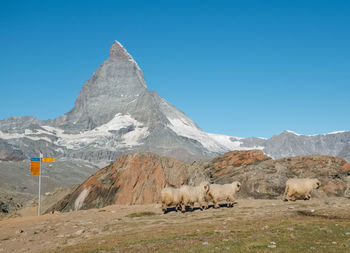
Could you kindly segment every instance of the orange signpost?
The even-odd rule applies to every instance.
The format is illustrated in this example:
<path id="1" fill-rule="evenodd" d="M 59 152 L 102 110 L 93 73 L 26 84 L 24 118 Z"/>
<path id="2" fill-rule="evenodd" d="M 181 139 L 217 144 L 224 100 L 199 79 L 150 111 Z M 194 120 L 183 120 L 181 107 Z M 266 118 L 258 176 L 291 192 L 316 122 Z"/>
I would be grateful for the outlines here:
<path id="1" fill-rule="evenodd" d="M 30 164 L 30 171 L 31 171 L 33 175 L 40 175 L 40 162 L 31 161 Z"/>
<path id="2" fill-rule="evenodd" d="M 41 168 L 40 158 L 31 158 L 30 163 L 30 171 L 31 171 L 33 175 L 40 175 L 40 166 Z"/>
<path id="3" fill-rule="evenodd" d="M 55 162 L 55 159 L 53 158 L 42 158 L 41 161 L 44 162 L 53 162 L 51 163 Z"/>
<path id="4" fill-rule="evenodd" d="M 43 158 L 41 154 L 40 153 L 40 158 L 31 158 L 30 161 L 30 171 L 31 171 L 33 175 L 38 175 L 39 177 L 39 181 L 38 200 L 38 216 L 40 216 L 40 204 L 41 186 L 41 173 L 42 175 L 41 167 L 41 163 L 44 162 L 52 162 L 52 163 L 56 160 L 53 158 Z"/>

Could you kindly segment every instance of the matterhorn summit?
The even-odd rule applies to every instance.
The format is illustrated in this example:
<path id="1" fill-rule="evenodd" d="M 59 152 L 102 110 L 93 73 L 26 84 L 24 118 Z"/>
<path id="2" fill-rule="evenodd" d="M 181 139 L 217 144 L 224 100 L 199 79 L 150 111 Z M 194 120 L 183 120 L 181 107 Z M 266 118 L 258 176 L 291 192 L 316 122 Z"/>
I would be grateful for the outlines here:
<path id="1" fill-rule="evenodd" d="M 112 120 L 115 115 L 119 113 L 123 115 L 127 114 L 132 106 L 136 104 L 139 99 L 147 93 L 147 88 L 142 71 L 132 57 L 120 43 L 115 41 L 110 49 L 110 56 L 95 72 L 89 80 L 85 82 L 78 96 L 73 109 L 62 117 L 55 120 L 55 126 L 64 128 L 68 131 L 73 131 L 90 130 L 95 128 Z"/>
<path id="2" fill-rule="evenodd" d="M 222 144 L 215 139 L 215 135 L 211 135 L 202 131 L 189 117 L 162 98 L 155 92 L 148 90 L 142 71 L 134 59 L 119 42 L 115 41 L 110 48 L 110 54 L 107 60 L 95 71 L 90 79 L 85 82 L 77 98 L 72 110 L 57 119 L 42 121 L 30 117 L 31 124 L 25 124 L 25 128 L 14 122 L 24 122 L 22 118 L 7 119 L 0 123 L 0 137 L 13 144 L 13 149 L 20 148 L 27 157 L 36 154 L 40 148 L 42 152 L 49 153 L 56 157 L 88 160 L 95 163 L 107 164 L 121 154 L 133 152 L 149 151 L 187 160 L 206 158 L 231 150 L 237 143 L 226 136 L 226 143 Z M 17 131 L 9 130 L 8 124 L 15 124 Z M 24 141 L 31 145 L 22 145 Z"/>

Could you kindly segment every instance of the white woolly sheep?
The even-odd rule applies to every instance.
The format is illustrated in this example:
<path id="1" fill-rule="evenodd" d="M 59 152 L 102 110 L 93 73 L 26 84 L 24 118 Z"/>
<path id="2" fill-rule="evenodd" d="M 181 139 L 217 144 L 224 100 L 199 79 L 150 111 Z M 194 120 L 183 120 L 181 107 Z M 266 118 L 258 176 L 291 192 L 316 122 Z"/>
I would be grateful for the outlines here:
<path id="1" fill-rule="evenodd" d="M 167 208 L 172 206 L 176 206 L 175 207 L 176 212 L 179 207 L 180 209 L 181 202 L 179 189 L 178 189 L 171 187 L 167 187 L 163 189 L 162 188 L 161 193 L 162 210 L 165 214 L 167 212 Z"/>
<path id="2" fill-rule="evenodd" d="M 216 209 L 217 208 L 220 207 L 218 203 L 222 201 L 226 201 L 228 207 L 233 206 L 235 199 L 235 193 L 241 190 L 241 183 L 237 181 L 233 181 L 235 182 L 228 184 L 219 185 L 221 184 L 211 184 L 207 196 L 206 195 L 207 200 L 212 200 Z"/>
<path id="3" fill-rule="evenodd" d="M 290 200 L 295 201 L 295 197 L 301 198 L 303 197 L 305 201 L 311 198 L 311 192 L 313 189 L 317 189 L 319 188 L 321 184 L 319 180 L 318 179 L 302 178 L 292 178 L 294 179 L 290 179 L 286 182 L 286 186 L 284 196 L 284 201 L 286 201 Z"/>
<path id="4" fill-rule="evenodd" d="M 194 206 L 194 203 L 198 202 L 200 209 L 203 210 L 203 205 L 204 203 L 206 209 L 208 206 L 205 200 L 205 196 L 209 190 L 210 187 L 208 182 L 204 182 L 197 186 L 192 186 L 184 185 L 179 188 L 181 201 L 181 209 L 183 213 L 185 210 L 186 205 L 190 205 L 192 210 L 193 210 Z"/>

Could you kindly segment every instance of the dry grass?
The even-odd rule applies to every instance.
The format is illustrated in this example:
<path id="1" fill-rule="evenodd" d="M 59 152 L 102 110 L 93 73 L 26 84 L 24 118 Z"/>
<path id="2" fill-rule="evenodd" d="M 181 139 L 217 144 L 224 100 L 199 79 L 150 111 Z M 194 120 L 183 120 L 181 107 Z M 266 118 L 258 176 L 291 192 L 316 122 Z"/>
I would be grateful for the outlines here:
<path id="1" fill-rule="evenodd" d="M 155 228 L 151 228 L 133 223 L 126 225 L 135 227 L 131 232 L 121 234 L 117 231 L 110 230 L 110 235 L 103 237 L 104 242 L 99 244 L 103 238 L 90 240 L 80 244 L 68 247 L 64 247 L 52 252 L 84 252 L 88 253 L 103 252 L 221 252 L 272 252 L 313 252 L 350 252 L 350 237 L 345 233 L 350 231 L 350 224 L 348 220 L 336 219 L 325 219 L 321 217 L 301 216 L 296 214 L 294 217 L 265 219 L 234 220 L 225 219 L 221 216 L 213 215 L 210 220 L 176 224 L 177 223 L 159 225 Z M 157 219 L 161 216 L 154 216 L 153 218 Z"/>
<path id="2" fill-rule="evenodd" d="M 133 218 L 137 217 L 150 216 L 157 215 L 156 213 L 148 211 L 144 211 L 146 212 L 138 212 L 129 214 L 125 217 Z"/>
<path id="3" fill-rule="evenodd" d="M 327 201 L 315 198 L 309 201 L 284 202 L 280 200 L 268 200 L 240 199 L 235 207 L 231 208 L 224 207 L 217 209 L 211 208 L 204 211 L 197 210 L 184 213 L 172 211 L 164 215 L 159 204 L 122 206 L 118 205 L 95 209 L 66 213 L 49 214 L 38 217 L 34 216 L 18 217 L 0 221 L 0 247 L 6 252 L 50 253 L 67 252 L 103 253 L 120 252 L 290 252 L 350 252 L 350 204 L 349 199 L 341 198 L 334 198 Z"/>

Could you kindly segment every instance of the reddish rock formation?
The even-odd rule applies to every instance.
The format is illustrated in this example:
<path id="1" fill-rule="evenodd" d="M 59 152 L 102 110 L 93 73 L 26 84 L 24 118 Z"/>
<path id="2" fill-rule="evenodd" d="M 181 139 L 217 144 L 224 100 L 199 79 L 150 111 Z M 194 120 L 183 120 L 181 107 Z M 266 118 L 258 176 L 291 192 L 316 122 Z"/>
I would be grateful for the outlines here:
<path id="1" fill-rule="evenodd" d="M 342 167 L 343 172 L 350 172 L 350 163 L 345 163 L 347 164 L 344 164 L 343 169 Z"/>
<path id="2" fill-rule="evenodd" d="M 225 174 L 233 172 L 235 168 L 248 165 L 255 164 L 259 162 L 271 159 L 271 158 L 267 156 L 260 150 L 250 150 L 246 151 L 233 151 L 213 159 L 211 162 L 211 166 L 213 174 L 213 177 L 218 177 Z"/>
<path id="3" fill-rule="evenodd" d="M 266 156 L 261 156 L 258 151 L 251 153 L 251 151 L 241 151 L 240 157 L 246 152 L 248 153 L 244 156 L 249 158 L 248 162 L 242 161 L 242 159 L 237 160 L 231 159 L 232 153 L 227 154 L 223 156 L 214 159 L 206 165 L 206 170 L 213 182 L 221 184 L 231 182 L 237 180 L 242 183 L 242 189 L 240 193 L 241 197 L 268 198 L 278 198 L 283 194 L 285 187 L 285 182 L 290 178 L 298 177 L 300 178 L 307 177 L 320 179 L 322 185 L 318 193 L 324 196 L 344 196 L 345 192 L 348 187 L 346 176 L 342 169 L 346 161 L 341 158 L 320 155 L 284 158 L 277 160 L 273 160 Z"/>
<path id="4" fill-rule="evenodd" d="M 143 153 L 139 154 L 132 154 L 121 156 L 112 164 L 102 169 L 93 175 L 69 195 L 68 195 L 51 209 L 66 211 L 80 209 L 86 209 L 114 204 L 145 204 L 154 203 L 159 201 L 161 189 L 168 185 L 177 187 L 183 184 L 188 184 L 199 183 L 204 180 L 207 180 L 200 167 L 167 157 L 163 157 L 150 153 Z"/>
<path id="5" fill-rule="evenodd" d="M 284 191 L 285 183 L 289 178 L 300 177 L 319 178 L 323 186 L 314 194 L 324 196 L 348 196 L 350 189 L 350 182 L 346 168 L 348 168 L 344 159 L 321 155 L 298 157 L 293 157 L 274 160 L 257 150 L 249 151 L 234 151 L 207 162 L 196 162 L 191 164 L 167 157 L 163 157 L 150 153 L 130 154 L 119 157 L 114 163 L 100 170 L 92 176 L 48 211 L 54 210 L 65 211 L 94 208 L 114 204 L 146 204 L 159 202 L 161 188 L 169 185 L 177 187 L 183 184 L 198 184 L 203 181 L 222 184 L 238 180 L 243 184 L 238 197 L 271 198 L 280 198 Z"/>

